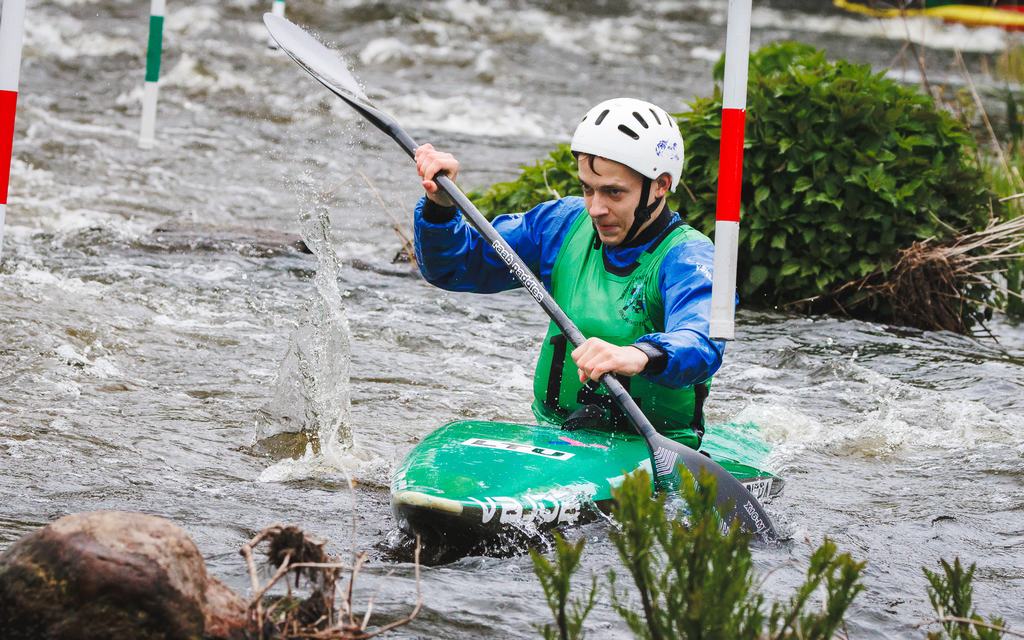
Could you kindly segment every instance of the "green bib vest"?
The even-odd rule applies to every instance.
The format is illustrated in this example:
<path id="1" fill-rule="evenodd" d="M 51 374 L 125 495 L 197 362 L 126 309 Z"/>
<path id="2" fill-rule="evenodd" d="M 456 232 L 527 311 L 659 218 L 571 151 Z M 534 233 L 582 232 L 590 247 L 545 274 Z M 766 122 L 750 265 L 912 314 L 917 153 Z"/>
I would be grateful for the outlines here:
<path id="1" fill-rule="evenodd" d="M 639 257 L 633 268 L 614 273 L 605 268 L 601 244 L 587 212 L 583 210 L 573 224 L 555 261 L 551 277 L 553 298 L 586 337 L 596 337 L 618 346 L 631 345 L 642 335 L 664 331 L 664 306 L 658 282 L 661 263 L 671 248 L 700 236 L 698 232 L 684 224 L 676 226 Z M 630 429 L 625 416 L 615 407 L 604 389 L 595 383 L 581 384 L 567 339 L 552 321 L 549 326 L 538 360 L 535 374 L 533 411 L 539 421 L 561 425 L 572 412 L 587 404 L 604 407 L 608 425 L 617 429 Z M 639 375 L 631 377 L 620 376 L 620 380 L 657 430 L 667 436 L 696 448 L 699 440 L 692 427 L 704 425 L 696 392 L 706 396 L 706 386 L 695 392 L 694 387 L 674 389 L 650 381 Z"/>

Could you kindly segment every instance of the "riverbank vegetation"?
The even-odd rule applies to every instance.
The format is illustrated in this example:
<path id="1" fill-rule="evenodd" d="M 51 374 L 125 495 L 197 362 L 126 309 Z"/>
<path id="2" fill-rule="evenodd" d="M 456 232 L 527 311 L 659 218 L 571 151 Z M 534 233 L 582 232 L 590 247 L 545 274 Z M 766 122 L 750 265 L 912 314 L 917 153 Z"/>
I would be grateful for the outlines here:
<path id="1" fill-rule="evenodd" d="M 861 578 L 866 563 L 856 561 L 827 538 L 810 556 L 805 580 L 787 601 L 767 604 L 754 571 L 749 535 L 734 524 L 724 532 L 715 507 L 716 479 L 705 475 L 697 482 L 683 470 L 683 516 L 675 515 L 664 493 L 652 497 L 650 476 L 644 470 L 628 475 L 614 494 L 612 539 L 629 583 L 612 568 L 604 575 L 612 606 L 636 637 L 646 640 L 676 639 L 691 640 L 823 640 L 846 636 L 844 615 L 864 587 Z M 583 595 L 573 595 L 572 578 L 579 569 L 585 546 L 585 538 L 571 543 L 556 535 L 552 560 L 534 550 L 531 559 L 555 621 L 537 628 L 545 640 L 575 640 L 585 637 L 585 621 L 604 585 L 595 574 Z M 974 565 L 965 569 L 957 558 L 952 564 L 940 560 L 941 571 L 924 570 L 936 618 L 919 625 L 933 628 L 926 637 L 930 640 L 996 640 L 1010 634 L 1000 618 L 983 619 L 972 606 Z"/>
<path id="2" fill-rule="evenodd" d="M 1020 315 L 1021 268 L 1024 227 L 1014 222 L 1018 206 L 999 201 L 997 180 L 1011 180 L 1002 191 L 1024 192 L 1002 165 L 995 171 L 991 152 L 983 151 L 965 122 L 970 114 L 872 71 L 869 66 L 827 60 L 823 52 L 801 43 L 773 43 L 750 55 L 738 286 L 742 304 L 752 307 L 788 309 L 812 313 L 838 313 L 884 322 L 963 332 L 979 327 L 994 309 Z M 721 120 L 721 91 L 718 86 L 712 96 L 693 100 L 677 118 L 685 141 L 686 161 L 682 183 L 668 203 L 691 225 L 709 235 L 713 233 Z M 560 145 L 513 181 L 497 184 L 474 196 L 479 208 L 489 214 L 527 210 L 540 201 L 579 193 L 574 159 L 567 145 Z M 722 81 L 722 63 L 714 70 L 716 82 Z"/>

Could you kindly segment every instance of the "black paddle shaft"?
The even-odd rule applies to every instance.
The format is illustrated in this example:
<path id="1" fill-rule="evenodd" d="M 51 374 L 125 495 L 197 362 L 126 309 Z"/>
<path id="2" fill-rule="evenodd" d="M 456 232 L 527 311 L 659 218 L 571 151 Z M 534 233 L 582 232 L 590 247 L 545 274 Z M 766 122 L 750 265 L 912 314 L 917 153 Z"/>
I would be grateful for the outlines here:
<path id="1" fill-rule="evenodd" d="M 703 455 L 658 433 L 619 381 L 610 373 L 600 377 L 614 400 L 645 440 L 648 447 L 657 484 L 663 487 L 674 486 L 677 478 L 677 462 L 681 461 L 695 477 L 702 469 L 716 478 L 718 486 L 717 505 L 728 523 L 735 517 L 761 541 L 768 543 L 778 539 L 770 519 L 757 499 L 735 478 L 719 465 Z M 373 105 L 339 57 L 305 31 L 284 18 L 266 13 L 264 21 L 271 35 L 291 58 L 318 81 L 397 142 L 411 158 L 419 146 L 394 118 Z M 582 344 L 586 339 L 523 261 L 451 179 L 446 175 L 440 174 L 432 177 L 436 184 L 443 189 L 506 264 L 514 275 L 574 346 Z"/>

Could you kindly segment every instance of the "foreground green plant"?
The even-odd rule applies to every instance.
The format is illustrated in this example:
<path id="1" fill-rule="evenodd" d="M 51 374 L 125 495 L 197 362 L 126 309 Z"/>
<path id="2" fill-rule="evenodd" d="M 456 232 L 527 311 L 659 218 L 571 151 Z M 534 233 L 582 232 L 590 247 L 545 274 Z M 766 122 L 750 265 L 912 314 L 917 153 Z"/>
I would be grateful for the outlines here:
<path id="1" fill-rule="evenodd" d="M 667 516 L 665 493 L 652 497 L 650 476 L 642 470 L 628 476 L 616 491 L 612 515 L 621 527 L 611 534 L 621 561 L 633 583 L 622 587 L 614 570 L 609 571 L 612 605 L 638 639 L 662 640 L 671 638 L 749 640 L 762 638 L 814 640 L 831 638 L 842 623 L 843 615 L 862 588 L 858 580 L 865 564 L 853 561 L 848 554 L 838 554 L 835 545 L 827 540 L 812 556 L 805 582 L 787 603 L 774 603 L 768 616 L 763 613 L 764 597 L 756 590 L 749 535 L 734 524 L 724 531 L 715 507 L 716 483 L 712 476 L 702 476 L 698 483 L 683 470 L 682 497 L 686 505 L 687 519 Z M 569 546 L 558 539 L 554 564 L 533 551 L 534 566 L 556 617 L 556 625 L 545 627 L 545 638 L 573 638 L 582 633 L 583 616 L 560 617 L 570 597 L 568 586 L 571 575 L 578 565 L 584 541 Z M 594 586 L 584 606 L 577 605 L 572 611 L 585 616 L 593 606 Z M 824 607 L 811 607 L 813 594 L 824 588 Z M 555 579 L 551 568 L 561 568 Z"/>
<path id="2" fill-rule="evenodd" d="M 825 640 L 838 636 L 847 611 L 864 587 L 860 580 L 866 563 L 855 561 L 828 539 L 812 553 L 804 582 L 786 602 L 773 602 L 765 616 L 765 597 L 758 591 L 749 545 L 752 538 L 735 523 L 725 529 L 715 507 L 716 481 L 703 473 L 698 482 L 683 468 L 682 496 L 686 517 L 673 517 L 665 493 L 652 496 L 651 478 L 644 469 L 628 475 L 614 493 L 613 517 L 619 526 L 610 535 L 632 584 L 621 587 L 615 570 L 608 570 L 612 606 L 637 638 L 648 640 Z M 957 558 L 952 565 L 941 559 L 942 573 L 923 569 L 929 583 L 928 594 L 938 618 L 928 624 L 940 624 L 943 631 L 928 633 L 928 640 L 998 640 L 1006 635 L 1024 637 L 1005 628 L 1002 618 L 983 619 L 972 607 L 974 565 L 965 570 Z M 580 565 L 585 540 L 570 544 L 556 535 L 553 562 L 534 550 L 530 554 L 556 623 L 538 627 L 547 640 L 584 638 L 584 620 L 596 603 L 597 579 L 593 578 L 588 596 L 574 601 L 570 581 Z"/>
<path id="3" fill-rule="evenodd" d="M 972 605 L 973 593 L 972 581 L 976 565 L 972 564 L 966 572 L 957 557 L 952 566 L 944 560 L 939 560 L 943 571 L 939 573 L 922 568 L 929 583 L 928 594 L 930 601 L 938 616 L 937 622 L 942 625 L 943 631 L 928 633 L 929 640 L 998 640 L 1004 637 L 1004 621 L 1000 618 L 994 617 L 986 621 L 977 614 Z"/>
<path id="4" fill-rule="evenodd" d="M 561 535 L 556 533 L 554 538 L 555 561 L 551 562 L 545 556 L 534 549 L 529 550 L 535 573 L 538 577 L 550 609 L 555 619 L 556 625 L 547 624 L 537 627 L 546 640 L 580 640 L 584 637 L 583 630 L 583 622 L 596 603 L 597 591 L 597 577 L 593 575 L 589 595 L 580 600 L 570 600 L 571 578 L 578 568 L 585 541 L 581 539 L 575 543 L 568 542 Z"/>
<path id="5" fill-rule="evenodd" d="M 842 622 L 843 614 L 863 587 L 857 582 L 865 564 L 854 562 L 848 554 L 838 554 L 835 545 L 827 540 L 812 556 L 806 580 L 787 604 L 773 604 L 767 623 L 762 611 L 764 599 L 755 586 L 749 535 L 734 522 L 724 533 L 715 505 L 716 483 L 712 476 L 703 474 L 697 483 L 684 470 L 681 488 L 689 521 L 667 517 L 664 493 L 652 498 L 650 477 L 643 471 L 628 476 L 614 494 L 613 516 L 622 527 L 611 536 L 621 560 L 631 575 L 643 607 L 641 616 L 621 591 L 616 591 L 614 572 L 611 576 L 613 605 L 637 637 L 652 640 L 675 638 L 753 639 L 762 637 L 816 639 L 830 639 Z M 808 611 L 813 592 L 825 586 L 825 608 Z"/>
<path id="6" fill-rule="evenodd" d="M 644 471 L 629 475 L 613 494 L 615 501 L 612 514 L 621 527 L 611 535 L 620 559 L 632 578 L 642 606 L 638 611 L 625 591 L 616 590 L 616 574 L 610 571 L 613 606 L 638 638 L 755 638 L 765 621 L 760 610 L 763 598 L 755 591 L 752 559 L 749 548 L 750 536 L 734 523 L 723 536 L 715 505 L 716 487 L 714 477 L 702 477 L 699 488 L 685 471 L 681 487 L 690 522 L 667 517 L 665 493 L 652 498 L 650 476 Z"/>

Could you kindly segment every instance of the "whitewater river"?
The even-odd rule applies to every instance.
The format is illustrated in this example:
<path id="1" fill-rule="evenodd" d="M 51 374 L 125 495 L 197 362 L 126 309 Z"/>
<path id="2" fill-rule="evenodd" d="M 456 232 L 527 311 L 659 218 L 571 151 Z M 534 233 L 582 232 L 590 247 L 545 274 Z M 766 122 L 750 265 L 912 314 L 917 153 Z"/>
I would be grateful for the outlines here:
<path id="1" fill-rule="evenodd" d="M 373 555 L 358 592 L 365 601 L 376 589 L 378 621 L 402 616 L 416 596 L 411 565 L 400 560 L 386 486 L 391 471 L 413 444 L 442 423 L 461 418 L 528 420 L 533 361 L 546 321 L 523 292 L 478 296 L 446 293 L 428 286 L 408 264 L 391 262 L 400 245 L 389 214 L 408 226 L 418 187 L 412 166 L 391 141 L 365 125 L 282 55 L 268 52 L 260 18 L 270 1 L 169 2 L 157 147 L 143 152 L 137 145 L 148 1 L 30 0 L 6 238 L 0 270 L 0 548 L 63 514 L 100 509 L 138 510 L 167 516 L 192 533 L 215 573 L 243 592 L 248 583 L 237 549 L 257 530 L 276 521 L 300 524 L 344 553 L 353 542 Z M 840 320 L 741 312 L 738 342 L 730 345 L 709 406 L 711 421 L 753 421 L 775 448 L 769 464 L 789 482 L 770 510 L 793 540 L 784 549 L 755 551 L 770 597 L 789 597 L 810 552 L 826 535 L 867 564 L 864 591 L 849 614 L 850 637 L 923 637 L 915 625 L 931 615 L 920 567 L 956 556 L 977 564 L 975 605 L 1024 629 L 1024 329 L 997 318 L 991 327 L 999 342 Z M 456 151 L 465 165 L 463 184 L 479 187 L 506 178 L 568 136 L 581 113 L 602 98 L 623 94 L 645 97 L 672 109 L 711 91 L 710 70 L 725 44 L 724 0 L 643 3 L 534 1 L 405 3 L 362 0 L 293 1 L 288 14 L 343 49 L 373 98 L 408 126 L 416 138 Z M 550 619 L 527 558 L 472 558 L 423 570 L 424 611 L 399 637 L 535 637 L 532 625 Z M 913 66 L 899 61 L 903 31 L 835 12 L 823 1 L 755 3 L 753 44 L 794 37 L 913 78 Z M 913 23 L 914 34 L 928 42 L 933 81 L 951 81 L 952 48 L 962 47 L 974 70 L 1006 42 L 1003 32 Z M 590 540 L 584 574 L 616 564 L 606 522 L 579 531 Z M 594 638 L 624 637 L 605 591 L 590 621 Z M 316 450 L 304 453 L 300 438 L 278 435 L 304 426 L 315 434 Z M 302 236 L 316 254 L 295 249 Z"/>

